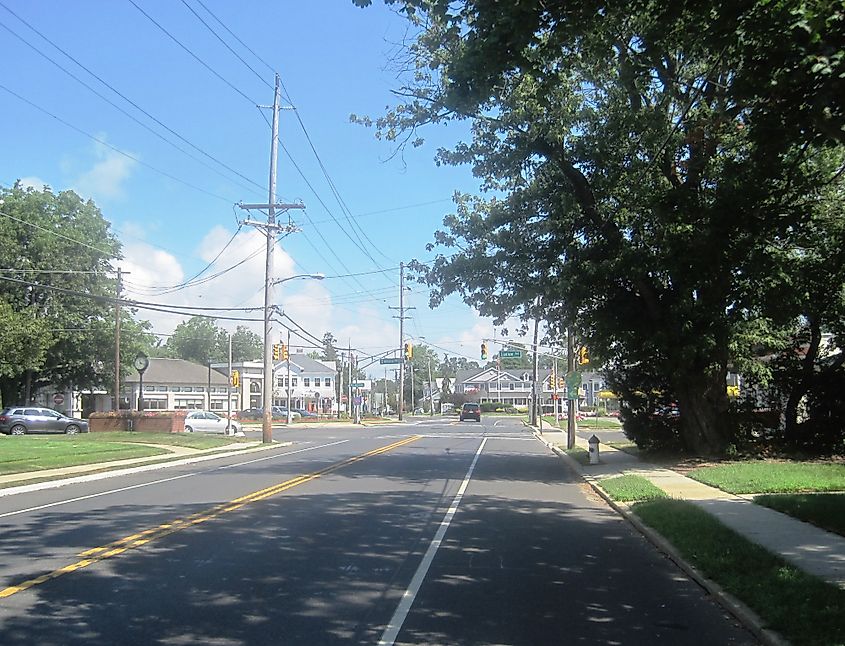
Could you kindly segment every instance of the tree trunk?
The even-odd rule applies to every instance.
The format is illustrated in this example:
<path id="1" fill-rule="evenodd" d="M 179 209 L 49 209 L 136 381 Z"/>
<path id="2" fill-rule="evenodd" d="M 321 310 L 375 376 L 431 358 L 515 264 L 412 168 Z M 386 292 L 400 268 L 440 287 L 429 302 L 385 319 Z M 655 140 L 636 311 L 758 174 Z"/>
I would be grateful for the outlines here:
<path id="1" fill-rule="evenodd" d="M 810 318 L 809 322 L 810 330 L 810 341 L 803 357 L 800 362 L 800 373 L 797 381 L 791 390 L 784 410 L 785 422 L 784 434 L 786 441 L 792 444 L 797 444 L 799 439 L 798 411 L 801 400 L 811 390 L 817 360 L 822 337 L 821 328 L 817 318 Z"/>
<path id="2" fill-rule="evenodd" d="M 678 375 L 674 381 L 675 390 L 677 394 L 680 413 L 680 429 L 682 442 L 687 450 L 701 456 L 716 456 L 724 454 L 728 441 L 726 412 L 728 408 L 728 400 L 726 390 L 726 375 L 721 371 L 714 371 L 715 374 L 693 377 Z"/>

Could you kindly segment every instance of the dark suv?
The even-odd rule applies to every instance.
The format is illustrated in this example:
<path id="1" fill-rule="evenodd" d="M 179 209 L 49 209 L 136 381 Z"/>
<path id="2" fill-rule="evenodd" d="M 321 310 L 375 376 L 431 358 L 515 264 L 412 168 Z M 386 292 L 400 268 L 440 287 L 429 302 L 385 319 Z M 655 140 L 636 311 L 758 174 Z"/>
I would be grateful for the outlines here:
<path id="1" fill-rule="evenodd" d="M 480 405 L 477 403 L 464 403 L 460 413 L 460 421 L 463 421 L 467 419 L 473 419 L 479 422 L 481 421 L 481 416 Z"/>
<path id="2" fill-rule="evenodd" d="M 29 433 L 59 433 L 74 434 L 82 432 L 88 432 L 89 427 L 86 421 L 65 416 L 52 409 L 28 406 L 21 406 L 17 407 L 7 407 L 0 412 L 0 433 L 15 435 L 23 435 Z"/>

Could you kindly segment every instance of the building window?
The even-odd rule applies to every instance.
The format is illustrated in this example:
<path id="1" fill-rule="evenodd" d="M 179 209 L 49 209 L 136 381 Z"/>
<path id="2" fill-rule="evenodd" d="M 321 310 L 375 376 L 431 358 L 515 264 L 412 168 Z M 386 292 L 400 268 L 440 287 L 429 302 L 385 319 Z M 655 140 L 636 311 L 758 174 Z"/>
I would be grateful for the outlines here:
<path id="1" fill-rule="evenodd" d="M 193 398 L 177 398 L 175 401 L 175 409 L 200 409 L 204 408 L 204 399 L 200 398 L 197 399 Z"/>
<path id="2" fill-rule="evenodd" d="M 167 399 L 149 399 L 143 398 L 143 406 L 144 410 L 166 410 Z"/>
<path id="3" fill-rule="evenodd" d="M 305 387 L 309 387 L 310 385 L 310 378 L 308 377 L 303 377 L 303 386 Z"/>
<path id="4" fill-rule="evenodd" d="M 292 380 L 292 386 L 295 387 L 297 386 L 298 379 L 297 377 L 293 377 Z"/>
<path id="5" fill-rule="evenodd" d="M 177 386 L 173 386 L 172 388 L 172 392 L 176 393 L 178 392 L 182 392 L 182 391 L 181 387 Z"/>
<path id="6" fill-rule="evenodd" d="M 160 392 L 167 392 L 168 388 L 167 386 L 157 386 L 157 391 Z"/>
<path id="7" fill-rule="evenodd" d="M 145 392 L 154 392 L 156 391 L 156 387 L 154 386 L 145 386 L 144 389 Z"/>
<path id="8" fill-rule="evenodd" d="M 225 402 L 217 400 L 213 400 L 210 405 L 210 410 L 218 410 L 222 411 L 224 407 Z"/>
<path id="9" fill-rule="evenodd" d="M 515 391 L 515 383 L 511 382 L 509 384 L 509 390 L 513 391 L 514 389 Z"/>
<path id="10" fill-rule="evenodd" d="M 325 387 L 331 387 L 331 378 L 327 378 L 329 377 L 325 378 L 324 383 Z"/>

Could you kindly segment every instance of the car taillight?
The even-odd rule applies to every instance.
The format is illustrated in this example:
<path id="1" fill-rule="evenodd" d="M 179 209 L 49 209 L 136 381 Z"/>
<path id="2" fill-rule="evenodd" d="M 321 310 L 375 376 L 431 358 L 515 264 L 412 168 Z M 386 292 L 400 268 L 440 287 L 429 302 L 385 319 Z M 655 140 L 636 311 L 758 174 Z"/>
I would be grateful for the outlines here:
<path id="1" fill-rule="evenodd" d="M 5 415 L 0 415 L 0 423 L 3 423 L 8 421 L 9 419 L 9 417 Z"/>

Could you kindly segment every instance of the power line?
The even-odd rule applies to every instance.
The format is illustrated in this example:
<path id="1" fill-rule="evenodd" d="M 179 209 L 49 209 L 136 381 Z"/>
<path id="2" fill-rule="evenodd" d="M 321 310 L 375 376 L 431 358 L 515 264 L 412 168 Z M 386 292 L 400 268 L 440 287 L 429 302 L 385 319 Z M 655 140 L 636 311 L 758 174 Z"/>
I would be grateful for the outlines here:
<path id="1" fill-rule="evenodd" d="M 34 223 L 23 220 L 3 211 L 0 211 L 0 215 L 22 224 L 41 230 L 58 237 L 95 251 L 110 257 L 114 252 L 110 250 L 106 250 L 75 239 L 53 230 Z M 5 89 L 2 85 L 0 85 L 0 88 Z"/>
<path id="2" fill-rule="evenodd" d="M 171 128 L 114 87 L 10 9 L 0 1 L 0 5 L 31 30 L 106 87 L 164 129 L 203 155 L 235 175 L 243 179 L 259 189 L 264 188 L 259 184 L 196 145 Z M 125 110 L 92 87 L 87 83 L 4 24 L 0 23 L 2 27 L 14 35 L 18 39 L 101 99 L 169 145 L 212 171 L 225 178 L 230 179 L 216 168 L 206 163 L 194 155 L 177 145 Z M 246 188 L 254 190 L 251 186 Z"/>
<path id="3" fill-rule="evenodd" d="M 27 99 L 4 85 L 0 84 L 0 88 L 25 103 L 69 128 L 100 144 L 109 148 L 121 155 L 159 174 L 183 185 L 227 203 L 231 204 L 232 200 L 216 194 L 181 179 L 169 173 L 149 164 L 130 154 L 116 147 L 104 140 L 89 133 L 61 118 L 42 107 Z"/>
<path id="4" fill-rule="evenodd" d="M 133 0 L 127 0 L 151 22 L 199 63 L 220 80 L 255 107 L 256 102 L 242 91 L 221 75 L 185 45 L 158 22 L 147 13 Z"/>
<path id="5" fill-rule="evenodd" d="M 260 80 L 264 83 L 271 89 L 273 89 L 273 85 L 268 82 L 237 53 L 225 41 L 192 7 L 185 0 L 181 0 L 182 2 L 201 23 L 241 62 Z M 203 5 L 207 12 L 209 10 Z"/>

